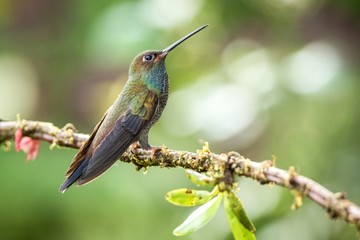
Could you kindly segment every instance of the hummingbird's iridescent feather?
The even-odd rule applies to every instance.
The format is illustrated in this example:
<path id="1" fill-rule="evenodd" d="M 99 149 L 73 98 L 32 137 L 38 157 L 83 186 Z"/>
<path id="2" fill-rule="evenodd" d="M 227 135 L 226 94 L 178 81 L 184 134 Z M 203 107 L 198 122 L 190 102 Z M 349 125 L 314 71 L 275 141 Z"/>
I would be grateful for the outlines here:
<path id="1" fill-rule="evenodd" d="M 138 109 L 129 109 L 122 115 L 119 118 L 116 122 L 114 127 L 104 138 L 94 150 L 90 159 L 86 170 L 79 179 L 77 183 L 79 185 L 87 183 L 100 175 L 116 162 L 132 143 L 138 140 L 140 132 L 149 121 L 154 113 L 155 109 L 154 105 L 148 105 L 147 101 L 153 101 L 157 99 L 156 95 L 151 92 L 150 91 L 142 106 Z"/>
<path id="2" fill-rule="evenodd" d="M 89 160 L 88 166 L 79 179 L 78 178 L 77 184 L 80 185 L 84 184 L 92 180 L 100 175 L 116 162 L 118 159 L 135 140 L 137 135 L 146 122 L 146 121 L 137 115 L 133 115 L 129 110 L 125 115 L 120 117 L 116 122 L 115 126 L 97 147 L 96 147 Z"/>
<path id="3" fill-rule="evenodd" d="M 113 165 L 132 143 L 138 140 L 140 132 L 152 117 L 156 109 L 158 99 L 156 93 L 138 87 L 139 92 L 134 92 L 131 95 L 126 93 L 120 95 L 117 100 L 121 99 L 123 100 L 129 98 L 131 103 L 125 112 L 118 117 L 116 121 L 112 120 L 118 115 L 119 111 L 114 111 L 111 107 L 96 126 L 90 137 L 84 144 L 74 158 L 66 175 L 70 180 L 62 185 L 61 189 L 65 190 L 67 186 L 76 181 L 78 185 L 82 185 L 96 178 Z M 71 179 L 71 175 L 80 175 L 75 179 Z M 82 171 L 77 173 L 77 170 Z M 81 165 L 86 164 L 86 166 Z"/>

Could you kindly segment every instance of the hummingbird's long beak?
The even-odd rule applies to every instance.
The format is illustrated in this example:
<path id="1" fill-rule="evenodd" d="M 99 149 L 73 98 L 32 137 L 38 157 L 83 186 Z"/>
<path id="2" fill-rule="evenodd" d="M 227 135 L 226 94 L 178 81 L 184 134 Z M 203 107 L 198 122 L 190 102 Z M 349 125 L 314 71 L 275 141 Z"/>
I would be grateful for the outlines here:
<path id="1" fill-rule="evenodd" d="M 169 46 L 163 50 L 161 55 L 164 57 L 171 51 L 175 48 L 180 44 L 186 40 L 202 30 L 208 26 L 208 24 L 202 26 L 190 33 L 180 39 Z"/>

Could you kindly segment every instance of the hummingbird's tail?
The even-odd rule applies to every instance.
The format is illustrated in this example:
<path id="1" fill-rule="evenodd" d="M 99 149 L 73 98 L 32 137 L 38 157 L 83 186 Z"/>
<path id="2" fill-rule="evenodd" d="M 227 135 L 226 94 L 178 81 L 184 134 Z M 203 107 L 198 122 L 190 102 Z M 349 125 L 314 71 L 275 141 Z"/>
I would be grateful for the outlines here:
<path id="1" fill-rule="evenodd" d="M 88 158 L 84 160 L 77 168 L 63 183 L 60 187 L 59 190 L 60 192 L 64 193 L 66 190 L 68 188 L 75 182 L 79 179 L 88 165 L 90 158 Z"/>

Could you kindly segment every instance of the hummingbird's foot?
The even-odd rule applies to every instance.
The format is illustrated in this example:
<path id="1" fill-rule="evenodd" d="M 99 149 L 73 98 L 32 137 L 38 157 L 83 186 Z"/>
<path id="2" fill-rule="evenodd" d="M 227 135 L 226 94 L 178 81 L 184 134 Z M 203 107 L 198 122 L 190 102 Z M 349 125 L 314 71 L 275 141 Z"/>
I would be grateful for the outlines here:
<path id="1" fill-rule="evenodd" d="M 141 148 L 141 147 L 138 141 L 135 142 L 130 145 L 130 150 L 132 153 L 136 153 L 136 149 Z"/>
<path id="2" fill-rule="evenodd" d="M 151 146 L 151 152 L 150 159 L 153 159 L 155 155 L 157 152 L 161 152 L 163 148 L 164 147 L 158 146 Z"/>

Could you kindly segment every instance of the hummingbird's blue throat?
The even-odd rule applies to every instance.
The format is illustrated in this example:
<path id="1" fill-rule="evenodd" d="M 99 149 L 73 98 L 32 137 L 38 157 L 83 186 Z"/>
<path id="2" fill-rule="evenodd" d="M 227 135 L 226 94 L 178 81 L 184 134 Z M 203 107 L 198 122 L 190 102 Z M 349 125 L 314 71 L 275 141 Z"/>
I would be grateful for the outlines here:
<path id="1" fill-rule="evenodd" d="M 159 94 L 160 94 L 164 84 L 164 75 L 166 75 L 166 72 L 165 65 L 164 61 L 161 61 L 157 63 L 157 66 L 155 66 L 146 74 L 145 78 L 145 82 L 149 89 Z"/>

